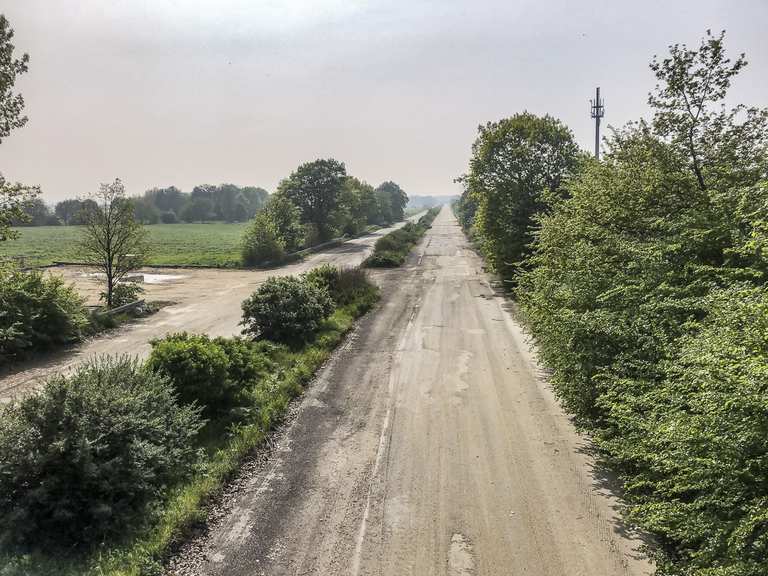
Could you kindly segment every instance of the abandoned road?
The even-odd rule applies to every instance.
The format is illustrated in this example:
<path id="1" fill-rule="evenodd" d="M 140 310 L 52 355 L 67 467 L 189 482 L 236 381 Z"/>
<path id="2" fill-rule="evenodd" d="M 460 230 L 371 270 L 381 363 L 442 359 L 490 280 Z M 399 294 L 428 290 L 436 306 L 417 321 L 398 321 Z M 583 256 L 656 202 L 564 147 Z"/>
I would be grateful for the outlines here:
<path id="1" fill-rule="evenodd" d="M 364 318 L 338 353 L 327 364 L 300 403 L 294 423 L 284 432 L 270 459 L 251 474 L 228 504 L 228 511 L 203 537 L 187 546 L 171 564 L 172 573 L 237 576 L 254 575 L 294 575 L 467 576 L 471 575 L 598 576 L 651 574 L 652 566 L 640 551 L 642 542 L 621 524 L 616 500 L 589 454 L 589 442 L 579 435 L 554 400 L 521 330 L 484 273 L 481 259 L 470 249 L 450 209 L 444 208 L 404 268 L 376 275 L 384 292 L 380 309 Z"/>
<path id="2" fill-rule="evenodd" d="M 338 266 L 357 266 L 369 255 L 376 240 L 402 224 L 350 240 L 339 246 L 313 254 L 298 262 L 270 270 L 182 269 L 163 269 L 161 273 L 179 277 L 179 281 L 148 287 L 148 299 L 172 300 L 177 303 L 165 307 L 152 316 L 129 324 L 76 346 L 23 363 L 15 369 L 0 374 L 0 402 L 34 389 L 47 375 L 67 371 L 79 363 L 103 354 L 146 357 L 150 350 L 150 340 L 175 332 L 205 333 L 211 336 L 231 336 L 240 333 L 241 303 L 263 282 L 270 276 L 299 274 L 325 263 Z M 98 293 L 101 287 L 89 280 L 88 291 Z"/>

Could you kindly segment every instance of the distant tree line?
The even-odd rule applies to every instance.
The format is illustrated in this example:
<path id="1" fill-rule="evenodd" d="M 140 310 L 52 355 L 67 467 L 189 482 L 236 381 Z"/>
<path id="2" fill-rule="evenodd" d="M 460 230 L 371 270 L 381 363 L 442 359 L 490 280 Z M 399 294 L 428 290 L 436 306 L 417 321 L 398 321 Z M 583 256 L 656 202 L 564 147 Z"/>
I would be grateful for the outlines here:
<path id="1" fill-rule="evenodd" d="M 194 187 L 191 193 L 183 192 L 175 186 L 164 188 L 153 188 L 147 191 L 141 196 L 131 198 L 136 220 L 142 224 L 219 221 L 232 222 L 243 222 L 252 218 L 264 205 L 269 193 L 262 188 L 250 186 L 240 187 L 233 184 L 210 185 L 206 184 Z M 38 196 L 24 203 L 22 211 L 11 223 L 15 226 L 37 226 L 84 225 L 87 219 L 87 212 L 97 206 L 92 199 L 69 199 L 56 203 L 52 209 Z"/>

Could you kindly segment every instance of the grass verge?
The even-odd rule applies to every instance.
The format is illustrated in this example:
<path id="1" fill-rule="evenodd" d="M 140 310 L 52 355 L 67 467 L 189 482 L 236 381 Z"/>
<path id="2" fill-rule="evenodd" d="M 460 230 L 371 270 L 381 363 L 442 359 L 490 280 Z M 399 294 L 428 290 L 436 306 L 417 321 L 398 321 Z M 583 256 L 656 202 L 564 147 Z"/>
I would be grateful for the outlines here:
<path id="1" fill-rule="evenodd" d="M 384 236 L 377 241 L 374 247 L 374 252 L 362 263 L 366 267 L 398 267 L 402 265 L 410 252 L 429 228 L 442 207 L 436 207 L 431 209 L 414 224 L 410 221 L 402 227 Z"/>

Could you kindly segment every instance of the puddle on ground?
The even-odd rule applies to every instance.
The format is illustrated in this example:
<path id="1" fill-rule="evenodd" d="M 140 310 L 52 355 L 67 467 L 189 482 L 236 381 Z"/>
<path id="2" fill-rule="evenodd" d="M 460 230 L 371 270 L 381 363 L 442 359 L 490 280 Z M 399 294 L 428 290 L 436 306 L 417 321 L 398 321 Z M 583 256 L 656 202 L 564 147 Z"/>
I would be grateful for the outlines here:
<path id="1" fill-rule="evenodd" d="M 137 282 L 147 284 L 161 284 L 178 281 L 187 277 L 183 275 L 179 275 L 152 273 L 136 273 L 127 275 L 121 280 L 124 282 Z M 106 274 L 97 272 L 95 273 L 82 273 L 80 277 L 87 278 L 104 278 Z"/>

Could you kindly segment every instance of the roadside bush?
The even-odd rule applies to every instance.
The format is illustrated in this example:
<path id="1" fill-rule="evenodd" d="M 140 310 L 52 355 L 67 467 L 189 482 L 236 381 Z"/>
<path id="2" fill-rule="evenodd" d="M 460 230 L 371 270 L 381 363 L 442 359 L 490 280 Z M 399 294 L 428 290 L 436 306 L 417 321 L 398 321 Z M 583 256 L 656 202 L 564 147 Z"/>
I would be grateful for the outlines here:
<path id="1" fill-rule="evenodd" d="M 244 265 L 251 266 L 271 262 L 278 262 L 285 258 L 286 252 L 286 246 L 280 235 L 277 227 L 266 211 L 258 213 L 244 235 L 242 250 L 242 258 Z"/>
<path id="2" fill-rule="evenodd" d="M 403 264 L 412 248 L 417 244 L 441 209 L 439 206 L 431 209 L 423 216 L 419 220 L 417 224 L 409 222 L 400 228 L 380 238 L 374 246 L 374 252 L 362 264 L 367 267 L 396 267 Z"/>
<path id="3" fill-rule="evenodd" d="M 232 407 L 235 403 L 240 388 L 229 377 L 230 362 L 226 351 L 222 345 L 213 341 L 206 335 L 195 335 L 184 333 L 176 333 L 151 342 L 152 350 L 147 361 L 147 367 L 152 371 L 161 374 L 170 380 L 178 394 L 179 400 L 185 404 L 197 403 L 202 406 L 207 414 L 212 415 Z"/>
<path id="4" fill-rule="evenodd" d="M 142 519 L 147 514 L 147 505 L 155 501 L 162 490 L 188 474 L 196 460 L 193 439 L 201 427 L 199 409 L 191 406 L 178 406 L 172 385 L 165 378 L 142 369 L 134 360 L 106 358 L 80 366 L 71 377 L 57 376 L 47 381 L 40 392 L 0 410 L 0 539 L 4 543 L 40 547 L 53 546 L 57 549 L 83 547 L 125 534 L 127 526 Z"/>
<path id="5" fill-rule="evenodd" d="M 134 282 L 120 282 L 113 288 L 112 303 L 112 308 L 117 308 L 137 301 L 144 292 L 143 287 Z M 107 301 L 107 292 L 100 292 L 100 299 L 103 303 Z"/>
<path id="6" fill-rule="evenodd" d="M 333 311 L 333 303 L 327 289 L 299 278 L 289 276 L 270 278 L 242 304 L 244 333 L 253 337 L 291 344 L 305 342 L 311 339 L 323 320 Z"/>
<path id="7" fill-rule="evenodd" d="M 227 377 L 229 381 L 238 385 L 241 389 L 258 381 L 275 368 L 271 358 L 273 345 L 267 342 L 252 342 L 238 337 L 230 338 L 218 337 L 211 342 L 222 349 L 228 360 L 227 371 Z"/>
<path id="8" fill-rule="evenodd" d="M 622 399 L 627 395 L 619 386 L 607 393 L 603 400 L 619 430 L 601 444 L 625 470 L 626 486 L 634 504 L 630 519 L 657 534 L 675 558 L 684 559 L 687 575 L 764 575 L 768 553 L 768 359 L 768 289 L 738 286 L 713 293 L 705 302 L 706 320 L 678 341 L 680 355 L 667 364 L 667 377 L 660 385 L 646 391 L 630 410 Z M 641 418 L 634 413 L 641 405 L 648 413 Z M 665 569 L 677 574 L 670 564 Z"/>
<path id="9" fill-rule="evenodd" d="M 0 366 L 30 351 L 44 351 L 79 340 L 88 324 L 88 315 L 84 306 L 84 302 L 72 286 L 67 285 L 61 277 L 36 271 L 22 271 L 12 266 L 0 266 Z"/>
<path id="10" fill-rule="evenodd" d="M 378 290 L 370 281 L 365 271 L 357 267 L 335 267 L 325 264 L 314 269 L 302 276 L 307 282 L 312 283 L 327 290 L 336 306 L 343 306 L 356 301 L 368 300 L 371 296 L 375 299 Z"/>

